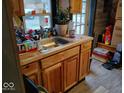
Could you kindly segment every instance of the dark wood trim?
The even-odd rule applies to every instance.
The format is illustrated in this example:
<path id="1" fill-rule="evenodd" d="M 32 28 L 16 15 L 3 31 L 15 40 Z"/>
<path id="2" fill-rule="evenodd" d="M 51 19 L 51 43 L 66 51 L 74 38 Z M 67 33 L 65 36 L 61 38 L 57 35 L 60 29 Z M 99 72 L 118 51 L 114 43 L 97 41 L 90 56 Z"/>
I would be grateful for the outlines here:
<path id="1" fill-rule="evenodd" d="M 57 10 L 56 3 L 58 1 L 54 0 L 51 0 L 51 6 L 52 18 L 52 27 L 56 26 L 55 25 L 55 18 Z"/>
<path id="2" fill-rule="evenodd" d="M 95 9 L 94 13 L 93 18 L 94 16 L 93 21 L 93 27 L 92 36 L 94 36 L 94 29 L 95 25 L 94 27 L 95 22 L 96 14 L 97 2 L 97 0 L 96 1 Z"/>
<path id="3" fill-rule="evenodd" d="M 15 89 L 16 90 L 10 91 L 8 92 L 10 93 L 25 93 L 25 92 L 22 76 L 20 72 L 19 59 L 19 57 L 16 52 L 16 39 L 15 34 L 13 30 L 13 26 L 12 19 L 13 15 L 12 15 L 13 13 L 12 8 L 12 4 L 11 0 L 3 0 L 2 5 L 3 5 L 2 8 L 2 20 L 3 18 L 2 25 L 2 52 L 2 65 L 3 69 L 2 67 L 3 74 L 2 72 L 3 83 L 6 82 L 13 82 L 15 86 L 14 85 Z M 3 93 L 6 93 L 6 89 L 5 92 L 3 89 Z"/>

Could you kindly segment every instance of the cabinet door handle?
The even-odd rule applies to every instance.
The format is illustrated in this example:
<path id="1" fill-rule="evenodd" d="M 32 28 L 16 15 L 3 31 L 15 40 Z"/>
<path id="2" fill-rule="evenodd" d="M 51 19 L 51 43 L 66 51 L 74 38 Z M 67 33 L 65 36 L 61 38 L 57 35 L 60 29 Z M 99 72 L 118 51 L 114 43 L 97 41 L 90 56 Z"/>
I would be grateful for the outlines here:
<path id="1" fill-rule="evenodd" d="M 29 65 L 28 65 L 23 68 L 26 69 L 30 67 Z"/>

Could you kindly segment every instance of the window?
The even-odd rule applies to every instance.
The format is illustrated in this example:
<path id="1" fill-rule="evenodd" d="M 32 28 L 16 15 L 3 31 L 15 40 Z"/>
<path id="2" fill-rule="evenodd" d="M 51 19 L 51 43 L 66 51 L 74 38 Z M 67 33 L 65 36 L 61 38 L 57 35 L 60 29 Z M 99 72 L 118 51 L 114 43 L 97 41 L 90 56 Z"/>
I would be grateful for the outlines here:
<path id="1" fill-rule="evenodd" d="M 28 33 L 29 29 L 35 30 L 39 30 L 41 25 L 43 28 L 50 28 L 51 26 L 51 3 L 50 1 L 52 0 L 24 0 L 24 6 L 25 16 L 23 18 L 25 30 L 26 33 L 27 31 Z M 33 11 L 35 10 L 36 15 L 34 16 L 31 15 L 32 11 Z"/>
<path id="2" fill-rule="evenodd" d="M 84 34 L 85 28 L 85 19 L 86 15 L 85 17 L 86 13 L 86 0 L 82 0 L 82 13 L 80 14 L 73 14 L 74 30 L 75 29 L 76 30 L 76 34 Z"/>
<path id="3" fill-rule="evenodd" d="M 28 32 L 30 29 L 35 30 L 39 30 L 41 25 L 43 27 L 46 28 L 50 28 L 51 26 L 50 20 L 51 22 L 50 17 L 51 16 L 46 16 L 36 15 L 34 16 L 24 16 L 23 18 L 24 22 L 25 32 Z"/>
<path id="4" fill-rule="evenodd" d="M 44 9 L 46 12 L 46 13 L 50 13 L 51 11 L 51 5 L 50 0 L 24 0 L 24 9 L 26 14 L 30 14 L 34 9 L 36 12 L 37 13 L 42 13 Z"/>

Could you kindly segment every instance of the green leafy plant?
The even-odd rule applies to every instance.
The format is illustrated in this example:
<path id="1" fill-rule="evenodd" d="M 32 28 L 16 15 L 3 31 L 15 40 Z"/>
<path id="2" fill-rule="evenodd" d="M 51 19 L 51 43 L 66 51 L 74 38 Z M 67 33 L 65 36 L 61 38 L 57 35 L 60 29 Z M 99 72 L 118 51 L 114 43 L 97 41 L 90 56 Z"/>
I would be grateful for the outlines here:
<path id="1" fill-rule="evenodd" d="M 55 18 L 56 24 L 62 25 L 67 24 L 70 20 L 70 15 L 69 8 L 67 8 L 63 10 L 60 8 L 58 8 L 57 15 Z"/>

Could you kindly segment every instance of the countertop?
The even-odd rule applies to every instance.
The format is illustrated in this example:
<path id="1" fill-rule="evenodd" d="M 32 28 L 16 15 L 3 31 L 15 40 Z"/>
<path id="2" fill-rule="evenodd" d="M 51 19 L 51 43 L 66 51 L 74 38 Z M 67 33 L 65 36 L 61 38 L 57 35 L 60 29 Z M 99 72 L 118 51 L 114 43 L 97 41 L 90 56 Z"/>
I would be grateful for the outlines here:
<path id="1" fill-rule="evenodd" d="M 72 42 L 68 43 L 70 44 L 63 45 L 50 50 L 45 52 L 42 52 L 42 53 L 38 51 L 39 50 L 24 53 L 20 54 L 19 53 L 20 63 L 21 66 L 34 62 L 39 61 L 44 58 L 52 55 L 60 52 L 73 47 L 78 45 L 82 45 L 81 44 L 91 40 L 93 40 L 93 38 L 88 36 L 86 36 L 76 35 L 75 38 L 65 38 Z"/>

